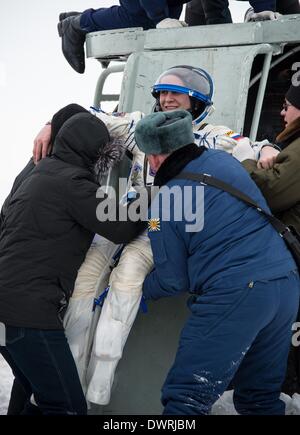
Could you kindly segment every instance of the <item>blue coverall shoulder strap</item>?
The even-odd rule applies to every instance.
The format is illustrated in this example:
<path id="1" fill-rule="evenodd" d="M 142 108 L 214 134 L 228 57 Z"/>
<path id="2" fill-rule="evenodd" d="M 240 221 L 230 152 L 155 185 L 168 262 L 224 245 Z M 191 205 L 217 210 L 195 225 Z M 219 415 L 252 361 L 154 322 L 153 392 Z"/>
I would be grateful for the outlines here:
<path id="1" fill-rule="evenodd" d="M 292 255 L 296 263 L 299 271 L 300 269 L 300 237 L 295 228 L 286 225 L 277 218 L 263 209 L 254 201 L 248 196 L 241 191 L 235 188 L 229 184 L 208 174 L 185 172 L 185 171 L 176 175 L 174 178 L 181 179 L 189 179 L 200 182 L 202 184 L 211 186 L 227 192 L 232 195 L 248 204 L 266 217 L 275 229 L 284 240 Z"/>

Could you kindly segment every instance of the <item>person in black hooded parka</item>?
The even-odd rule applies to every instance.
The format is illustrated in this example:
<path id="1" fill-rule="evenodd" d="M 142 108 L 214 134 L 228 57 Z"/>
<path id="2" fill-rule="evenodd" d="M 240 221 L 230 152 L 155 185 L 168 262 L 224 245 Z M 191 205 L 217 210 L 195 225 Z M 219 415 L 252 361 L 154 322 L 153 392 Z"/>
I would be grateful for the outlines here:
<path id="1" fill-rule="evenodd" d="M 95 211 L 100 202 L 108 198 L 96 199 L 96 193 L 99 186 L 95 181 L 95 165 L 101 152 L 110 140 L 106 126 L 96 117 L 77 105 L 71 105 L 54 115 L 52 122 L 55 137 L 52 155 L 41 160 L 36 167 L 31 160 L 15 181 L 13 188 L 1 211 L 0 256 L 0 322 L 6 326 L 6 346 L 0 346 L 0 350 L 28 395 L 32 393 L 41 414 L 87 414 L 87 408 L 74 361 L 64 333 L 62 319 L 73 290 L 77 272 L 96 232 L 117 244 L 130 242 L 144 227 L 143 221 L 98 221 Z M 29 401 L 23 413 L 32 413 Z"/>

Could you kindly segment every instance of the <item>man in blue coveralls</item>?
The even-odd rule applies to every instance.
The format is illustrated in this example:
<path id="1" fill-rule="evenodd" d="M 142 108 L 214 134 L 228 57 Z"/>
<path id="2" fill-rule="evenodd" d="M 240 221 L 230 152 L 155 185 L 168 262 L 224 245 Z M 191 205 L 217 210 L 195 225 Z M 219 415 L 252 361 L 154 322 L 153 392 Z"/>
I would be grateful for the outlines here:
<path id="1" fill-rule="evenodd" d="M 135 137 L 138 147 L 147 154 L 151 169 L 156 172 L 154 184 L 161 188 L 151 206 L 148 231 L 154 258 L 154 268 L 144 281 L 143 290 L 145 299 L 156 299 L 184 292 L 192 293 L 188 303 L 191 313 L 182 331 L 175 360 L 162 389 L 162 400 L 165 415 L 208 414 L 213 404 L 227 388 L 232 379 L 235 385 L 234 402 L 237 412 L 241 414 L 285 414 L 285 405 L 279 398 L 282 383 L 284 379 L 291 336 L 291 326 L 296 317 L 299 301 L 299 277 L 296 265 L 286 245 L 267 218 L 244 202 L 220 189 L 185 178 L 183 172 L 208 174 L 244 192 L 265 210 L 269 211 L 267 204 L 258 188 L 237 160 L 223 151 L 209 150 L 195 145 L 191 126 L 191 114 L 182 110 L 168 112 L 158 112 L 145 117 L 136 126 Z M 199 216 L 204 216 L 197 228 L 189 217 L 199 220 Z M 167 202 L 163 195 L 171 189 L 177 194 L 169 195 Z M 204 196 L 198 195 L 197 189 L 204 189 Z"/>
<path id="2" fill-rule="evenodd" d="M 155 27 L 160 23 L 159 27 L 182 27 L 185 23 L 178 21 L 181 13 L 183 4 L 188 2 L 188 0 L 120 0 L 120 6 L 112 6 L 108 8 L 88 9 L 82 13 L 76 12 L 61 13 L 59 17 L 58 30 L 59 34 L 62 38 L 62 50 L 66 59 L 75 71 L 79 73 L 83 73 L 85 69 L 85 64 L 84 45 L 86 33 L 105 30 L 125 28 L 140 27 L 146 30 Z"/>

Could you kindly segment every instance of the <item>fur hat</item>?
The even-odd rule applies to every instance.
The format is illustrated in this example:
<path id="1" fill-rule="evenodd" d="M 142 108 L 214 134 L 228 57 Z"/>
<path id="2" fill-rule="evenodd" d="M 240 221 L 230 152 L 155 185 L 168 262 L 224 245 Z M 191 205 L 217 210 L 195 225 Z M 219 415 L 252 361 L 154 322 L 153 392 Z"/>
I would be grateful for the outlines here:
<path id="1" fill-rule="evenodd" d="M 285 96 L 288 101 L 295 107 L 300 110 L 300 84 L 297 86 L 291 85 Z"/>
<path id="2" fill-rule="evenodd" d="M 192 126 L 192 117 L 190 113 L 184 110 L 174 110 L 176 111 L 160 112 L 154 113 L 146 116 L 138 122 L 135 131 L 135 140 L 140 150 L 147 154 L 167 154 L 194 142 L 194 138 Z"/>

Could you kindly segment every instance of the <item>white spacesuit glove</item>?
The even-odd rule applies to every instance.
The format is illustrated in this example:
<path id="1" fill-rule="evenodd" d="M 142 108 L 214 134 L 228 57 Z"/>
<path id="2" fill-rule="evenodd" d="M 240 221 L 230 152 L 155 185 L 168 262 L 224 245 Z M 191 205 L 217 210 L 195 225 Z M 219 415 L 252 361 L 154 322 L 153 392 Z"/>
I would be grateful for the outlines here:
<path id="1" fill-rule="evenodd" d="M 249 8 L 246 12 L 245 14 L 244 21 L 247 22 L 265 21 L 268 20 L 274 21 L 281 17 L 281 14 L 277 12 L 269 11 L 264 11 L 256 13 L 255 13 L 253 8 Z"/>
<path id="2" fill-rule="evenodd" d="M 187 27 L 188 25 L 185 21 L 181 21 L 176 19 L 168 18 L 166 18 L 158 23 L 156 26 L 157 29 L 170 28 L 174 28 Z"/>
<path id="3" fill-rule="evenodd" d="M 260 142 L 251 142 L 248 138 L 244 138 L 244 139 L 238 141 L 237 145 L 233 148 L 232 155 L 234 157 L 241 162 L 245 160 L 251 159 L 252 160 L 258 161 L 260 154 L 262 148 L 266 146 L 274 147 L 273 146 L 268 140 L 258 141 Z"/>

